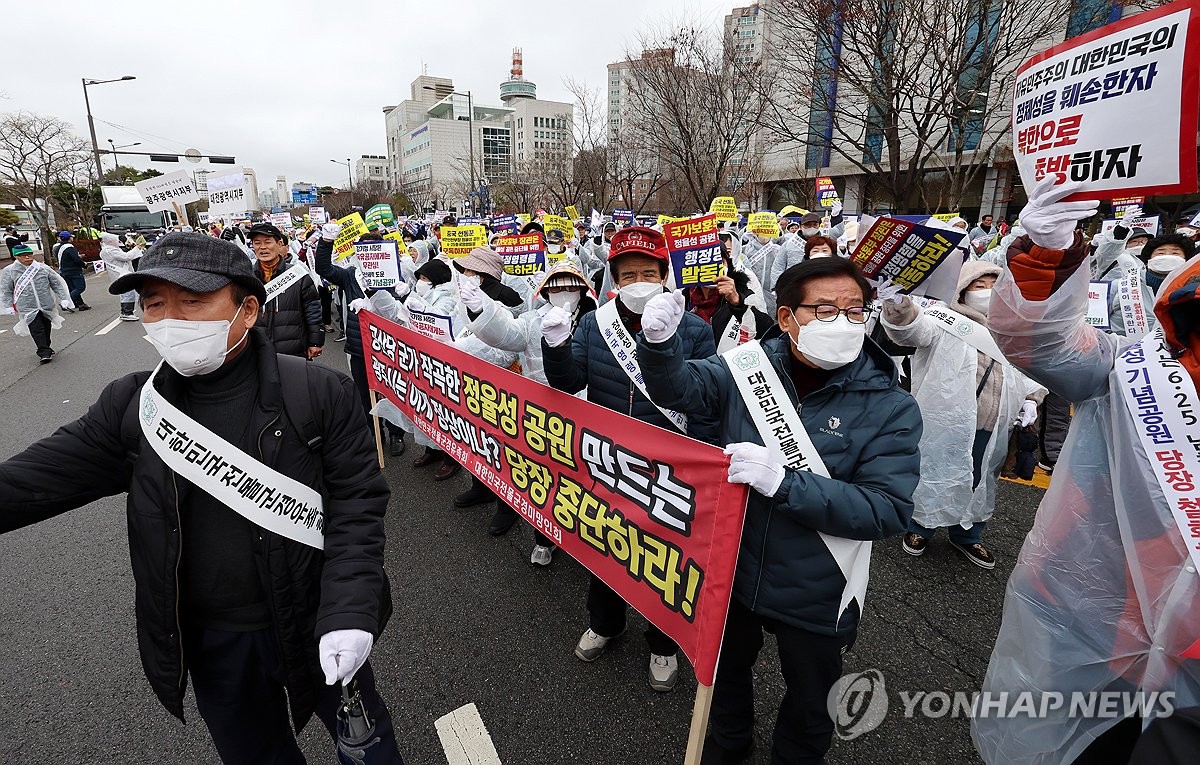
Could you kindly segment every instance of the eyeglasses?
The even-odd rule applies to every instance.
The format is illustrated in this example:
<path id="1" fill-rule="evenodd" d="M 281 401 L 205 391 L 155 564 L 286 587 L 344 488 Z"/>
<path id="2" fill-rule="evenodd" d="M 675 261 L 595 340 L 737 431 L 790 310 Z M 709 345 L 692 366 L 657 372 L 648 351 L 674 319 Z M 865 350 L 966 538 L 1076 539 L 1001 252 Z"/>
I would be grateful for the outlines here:
<path id="1" fill-rule="evenodd" d="M 865 323 L 873 310 L 869 307 L 863 307 L 859 306 L 841 309 L 833 305 L 823 304 L 817 305 L 799 304 L 794 307 L 811 309 L 818 321 L 827 322 L 835 321 L 839 314 L 845 315 L 849 322 L 860 324 Z"/>

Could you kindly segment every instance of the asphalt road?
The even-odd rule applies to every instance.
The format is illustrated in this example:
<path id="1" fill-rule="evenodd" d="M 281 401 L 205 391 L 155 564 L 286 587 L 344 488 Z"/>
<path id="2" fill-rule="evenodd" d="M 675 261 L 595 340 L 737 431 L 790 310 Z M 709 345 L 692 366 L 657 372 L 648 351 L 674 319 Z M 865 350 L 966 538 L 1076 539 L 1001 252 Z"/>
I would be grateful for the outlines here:
<path id="1" fill-rule="evenodd" d="M 393 494 L 389 510 L 387 564 L 393 583 L 395 615 L 371 656 L 409 763 L 446 763 L 433 721 L 468 703 L 476 704 L 504 764 L 682 763 L 695 683 L 686 667 L 674 692 L 660 695 L 647 687 L 643 620 L 634 614 L 628 633 L 592 666 L 576 661 L 571 648 L 587 624 L 584 571 L 561 554 L 548 570 L 529 565 L 530 530 L 521 525 L 499 540 L 486 535 L 490 508 L 453 509 L 450 498 L 468 484 L 464 475 L 440 485 L 410 466 L 412 450 L 385 468 Z M 0 538 L 0 733 L 0 763 L 209 763 L 218 761 L 190 698 L 186 726 L 161 709 L 142 675 L 135 642 L 123 496 L 110 498 Z M 1005 483 L 986 540 L 1000 561 L 991 573 L 969 564 L 940 537 L 920 560 L 904 555 L 896 539 L 875 546 L 866 614 L 845 671 L 882 670 L 893 707 L 880 728 L 850 741 L 834 741 L 830 763 L 977 763 L 965 718 L 905 719 L 894 694 L 900 690 L 977 690 L 999 625 L 1004 586 L 1042 491 Z M 127 372 L 150 368 L 158 359 L 138 323 L 120 323 L 102 337 L 94 334 L 117 317 L 117 302 L 104 292 L 107 277 L 91 277 L 86 298 L 97 310 L 69 316 L 54 340 L 56 361 L 39 367 L 30 340 L 0 333 L 0 460 L 83 413 L 109 381 Z M 758 763 L 766 763 L 774 714 L 784 690 L 770 637 L 757 666 Z M 300 737 L 310 763 L 334 761 L 325 729 L 314 722 Z M 344 359 L 333 342 L 323 362 L 336 365 Z"/>

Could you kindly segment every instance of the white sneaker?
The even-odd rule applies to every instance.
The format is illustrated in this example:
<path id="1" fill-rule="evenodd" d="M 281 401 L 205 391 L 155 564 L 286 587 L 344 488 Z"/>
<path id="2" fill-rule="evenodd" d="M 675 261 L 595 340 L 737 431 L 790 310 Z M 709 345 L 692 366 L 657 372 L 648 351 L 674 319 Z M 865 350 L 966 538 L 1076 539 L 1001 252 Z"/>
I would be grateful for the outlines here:
<path id="1" fill-rule="evenodd" d="M 532 552 L 530 560 L 531 564 L 543 566 L 548 566 L 552 563 L 553 547 L 540 545 L 535 545 Z"/>
<path id="2" fill-rule="evenodd" d="M 596 633 L 589 627 L 582 635 L 574 651 L 577 658 L 585 662 L 591 662 L 596 660 L 604 651 L 610 638 L 602 636 Z"/>
<path id="3" fill-rule="evenodd" d="M 651 653 L 649 664 L 649 684 L 654 691 L 665 692 L 672 690 L 676 683 L 678 676 L 678 662 L 676 656 L 664 656 Z"/>
<path id="4" fill-rule="evenodd" d="M 119 318 L 123 321 L 140 321 L 136 315 L 130 314 L 121 314 Z"/>

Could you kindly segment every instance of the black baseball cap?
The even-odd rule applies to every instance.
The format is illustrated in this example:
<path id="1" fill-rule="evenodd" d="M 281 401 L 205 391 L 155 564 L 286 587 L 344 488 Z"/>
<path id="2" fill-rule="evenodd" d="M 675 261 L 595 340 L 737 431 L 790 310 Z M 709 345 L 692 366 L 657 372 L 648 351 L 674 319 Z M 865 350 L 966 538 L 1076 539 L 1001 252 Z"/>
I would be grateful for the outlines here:
<path id="1" fill-rule="evenodd" d="M 258 279 L 244 250 L 231 242 L 199 233 L 170 233 L 158 239 L 139 261 L 138 271 L 122 276 L 109 286 L 110 294 L 121 294 L 130 290 L 141 290 L 146 279 L 157 279 L 169 282 L 192 292 L 204 293 L 215 291 L 231 283 L 235 283 L 257 296 L 261 304 L 265 299 L 265 289 L 262 281 Z"/>
<path id="2" fill-rule="evenodd" d="M 282 233 L 280 229 L 273 224 L 268 222 L 263 222 L 252 225 L 247 233 L 247 238 L 250 239 L 257 235 L 262 235 L 269 236 L 282 241 L 287 241 L 286 236 Z"/>

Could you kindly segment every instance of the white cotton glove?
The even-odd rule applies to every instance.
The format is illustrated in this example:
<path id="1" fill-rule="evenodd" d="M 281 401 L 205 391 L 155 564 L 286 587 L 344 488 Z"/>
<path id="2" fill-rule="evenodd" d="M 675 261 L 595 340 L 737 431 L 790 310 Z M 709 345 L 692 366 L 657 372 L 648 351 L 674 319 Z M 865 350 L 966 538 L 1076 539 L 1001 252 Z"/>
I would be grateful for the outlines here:
<path id="1" fill-rule="evenodd" d="M 394 291 L 397 297 L 404 298 L 411 290 L 411 289 L 407 282 L 400 281 L 394 288 Z"/>
<path id="2" fill-rule="evenodd" d="M 778 490 L 785 476 L 786 468 L 766 447 L 747 442 L 729 444 L 724 450 L 725 454 L 731 457 L 727 480 L 732 483 L 745 483 L 764 496 L 772 497 Z"/>
<path id="3" fill-rule="evenodd" d="M 843 205 L 840 200 L 833 203 L 830 208 L 830 216 L 831 218 L 839 216 L 843 210 Z"/>
<path id="4" fill-rule="evenodd" d="M 349 304 L 349 310 L 356 314 L 361 310 L 365 308 L 369 309 L 370 305 L 366 299 L 360 298 L 352 300 Z"/>
<path id="5" fill-rule="evenodd" d="M 483 294 L 480 289 L 479 285 L 470 280 L 460 279 L 458 282 L 458 289 L 460 298 L 465 307 L 470 311 L 476 313 L 482 311 L 483 307 Z"/>
<path id="6" fill-rule="evenodd" d="M 876 280 L 869 280 L 876 290 L 876 295 L 878 300 L 885 303 L 896 304 L 900 304 L 904 301 L 905 295 L 901 292 L 903 287 L 894 283 L 889 279 L 880 278 Z"/>
<path id="7" fill-rule="evenodd" d="M 1135 221 L 1143 216 L 1143 210 L 1139 205 L 1126 210 L 1121 217 L 1121 226 L 1128 229 L 1132 228 Z"/>
<path id="8" fill-rule="evenodd" d="M 1073 243 L 1076 221 L 1093 216 L 1098 208 L 1099 201 L 1084 201 L 1066 202 L 1058 201 L 1080 189 L 1082 183 L 1070 182 L 1055 186 L 1055 174 L 1049 174 L 1030 192 L 1029 201 L 1020 214 L 1020 224 L 1034 243 L 1046 249 L 1064 250 Z"/>
<path id="9" fill-rule="evenodd" d="M 340 679 L 343 685 L 348 685 L 353 676 L 365 663 L 373 646 L 373 636 L 366 631 L 355 629 L 329 631 L 321 637 L 319 643 L 319 660 L 327 685 L 333 685 Z"/>
<path id="10" fill-rule="evenodd" d="M 328 241 L 334 241 L 340 233 L 341 229 L 341 225 L 336 223 L 326 223 L 321 226 L 320 233 L 321 238 Z"/>
<path id="11" fill-rule="evenodd" d="M 420 312 L 425 312 L 429 309 L 427 303 L 417 294 L 414 293 L 409 295 L 405 303 L 407 308 Z"/>
<path id="12" fill-rule="evenodd" d="M 1025 400 L 1022 405 L 1018 415 L 1017 424 L 1021 427 L 1026 427 L 1036 421 L 1038 416 L 1036 402 L 1029 400 Z"/>
<path id="13" fill-rule="evenodd" d="M 675 333 L 682 319 L 684 311 L 684 297 L 681 291 L 656 295 L 648 301 L 643 311 L 641 324 L 643 333 L 647 341 L 653 343 L 661 343 L 671 338 Z"/>
<path id="14" fill-rule="evenodd" d="M 571 333 L 571 315 L 560 306 L 552 306 L 542 317 L 541 326 L 543 338 L 548 346 L 557 347 L 566 342 Z"/>
<path id="15" fill-rule="evenodd" d="M 60 306 L 64 309 L 70 310 L 75 308 L 74 304 L 71 300 L 68 299 L 60 301 Z"/>

